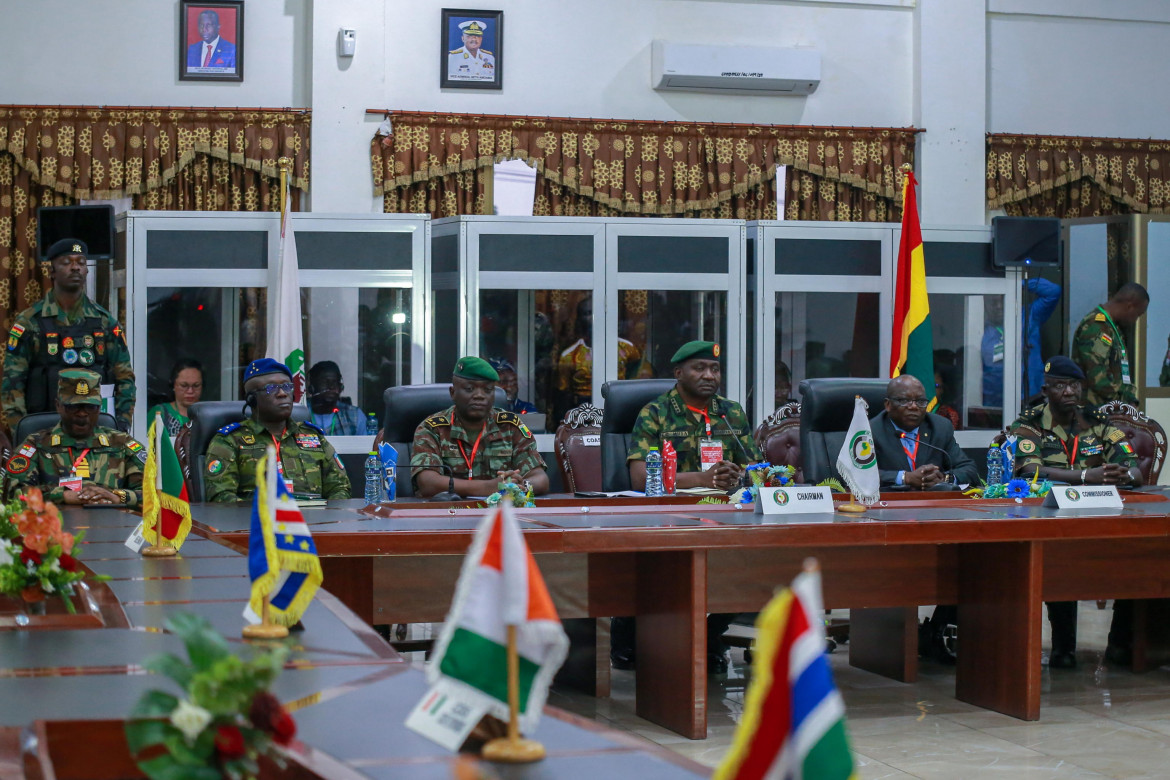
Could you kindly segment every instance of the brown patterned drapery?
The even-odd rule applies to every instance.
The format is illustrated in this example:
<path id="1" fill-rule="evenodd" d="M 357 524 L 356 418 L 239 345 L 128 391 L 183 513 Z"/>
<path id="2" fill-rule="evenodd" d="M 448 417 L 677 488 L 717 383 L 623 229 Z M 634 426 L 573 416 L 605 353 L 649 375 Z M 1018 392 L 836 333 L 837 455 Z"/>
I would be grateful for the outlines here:
<path id="1" fill-rule="evenodd" d="M 293 160 L 291 183 L 296 207 L 299 193 L 308 189 L 310 114 L 301 110 L 199 109 L 0 106 L 0 315 L 7 329 L 16 313 L 41 297 L 48 279 L 44 269 L 35 270 L 36 207 L 47 205 L 69 205 L 84 199 L 110 199 L 133 196 L 135 208 L 199 210 L 264 210 L 278 208 L 278 157 L 287 156 Z"/>
<path id="2" fill-rule="evenodd" d="M 913 161 L 913 129 L 864 129 L 766 126 L 392 112 L 393 135 L 374 137 L 370 151 L 376 194 L 383 195 L 385 211 L 428 212 L 437 217 L 463 213 L 483 213 L 487 208 L 481 171 L 507 159 L 523 159 L 537 169 L 536 214 L 705 216 L 753 219 L 774 216 L 773 178 L 779 164 L 892 201 L 899 196 L 901 164 Z M 477 171 L 475 176 L 457 180 L 451 175 Z"/>
<path id="3" fill-rule="evenodd" d="M 897 177 L 899 194 L 894 198 L 856 186 L 850 183 L 791 167 L 786 171 L 785 184 L 787 189 L 784 218 L 789 220 L 895 222 L 902 220 L 900 164 Z M 911 141 L 908 163 L 912 164 L 913 154 Z"/>
<path id="4" fill-rule="evenodd" d="M 987 138 L 987 195 L 989 209 L 1003 208 L 1009 215 L 1069 218 L 1130 213 L 1167 213 L 1170 209 L 1170 141 L 1073 137 L 1056 137 L 989 134 Z"/>

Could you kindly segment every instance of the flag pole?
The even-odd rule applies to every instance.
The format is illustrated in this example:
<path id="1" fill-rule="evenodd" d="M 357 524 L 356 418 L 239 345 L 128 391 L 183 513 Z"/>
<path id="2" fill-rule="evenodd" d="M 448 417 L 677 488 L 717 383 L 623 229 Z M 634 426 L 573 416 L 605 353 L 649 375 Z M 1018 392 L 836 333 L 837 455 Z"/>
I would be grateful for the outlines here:
<path id="1" fill-rule="evenodd" d="M 261 623 L 245 625 L 242 629 L 242 637 L 249 639 L 260 639 L 267 640 L 280 639 L 288 636 L 289 632 L 287 627 L 273 623 L 270 616 L 270 593 L 263 593 L 261 608 Z M 265 458 L 257 468 L 257 491 L 264 490 L 270 501 L 274 494 L 271 482 L 275 475 L 271 467 L 275 457 L 273 447 L 269 444 Z M 258 512 L 263 534 L 267 538 L 272 530 L 269 524 L 272 522 L 272 507 L 270 502 L 266 510 Z M 261 472 L 265 474 L 262 487 L 259 483 Z"/>
<path id="2" fill-rule="evenodd" d="M 269 612 L 269 595 L 265 594 L 263 598 L 261 617 L 263 621 L 259 624 L 250 624 L 243 627 L 241 636 L 251 639 L 280 639 L 288 636 L 289 632 L 287 627 L 272 623 Z"/>
<path id="3" fill-rule="evenodd" d="M 482 750 L 483 757 L 488 760 L 505 763 L 528 763 L 538 761 L 545 757 L 545 747 L 537 741 L 521 738 L 519 731 L 519 659 L 517 647 L 516 630 L 515 624 L 507 624 L 506 629 L 507 671 L 509 717 L 506 737 L 494 739 L 485 744 Z"/>
<path id="4" fill-rule="evenodd" d="M 177 554 L 177 548 L 168 544 L 162 532 L 162 513 L 158 493 L 160 489 L 161 476 L 159 459 L 160 459 L 160 437 L 163 428 L 161 420 L 161 412 L 156 412 L 154 424 L 154 436 L 151 443 L 153 450 L 155 477 L 154 483 L 156 514 L 155 543 L 143 549 L 141 554 L 146 557 L 169 557 Z"/>
<path id="5" fill-rule="evenodd" d="M 865 511 L 866 507 L 858 502 L 851 490 L 849 502 L 836 506 L 837 511 L 849 513 L 861 513 Z"/>

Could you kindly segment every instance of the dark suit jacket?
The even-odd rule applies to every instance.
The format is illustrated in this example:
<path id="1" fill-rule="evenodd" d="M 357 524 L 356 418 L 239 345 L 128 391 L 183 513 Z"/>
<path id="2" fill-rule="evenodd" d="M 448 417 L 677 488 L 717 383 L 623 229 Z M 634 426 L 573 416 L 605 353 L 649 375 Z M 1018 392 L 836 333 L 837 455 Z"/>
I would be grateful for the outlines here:
<path id="1" fill-rule="evenodd" d="M 974 462 L 965 455 L 955 440 L 953 427 L 949 420 L 939 415 L 927 413 L 919 427 L 918 434 L 922 443 L 917 451 L 916 466 L 934 464 L 944 471 L 952 473 L 959 484 L 967 483 L 979 484 L 979 476 Z M 895 484 L 898 471 L 912 471 L 898 432 L 885 410 L 871 419 L 873 436 L 877 454 L 881 486 L 887 487 Z M 924 444 L 931 444 L 946 451 L 946 457 L 940 452 Z"/>
<path id="2" fill-rule="evenodd" d="M 223 67 L 234 68 L 236 64 L 236 50 L 234 44 L 227 41 L 221 36 L 213 52 L 208 67 Z M 203 40 L 201 40 L 188 46 L 187 67 L 192 68 L 202 67 Z"/>

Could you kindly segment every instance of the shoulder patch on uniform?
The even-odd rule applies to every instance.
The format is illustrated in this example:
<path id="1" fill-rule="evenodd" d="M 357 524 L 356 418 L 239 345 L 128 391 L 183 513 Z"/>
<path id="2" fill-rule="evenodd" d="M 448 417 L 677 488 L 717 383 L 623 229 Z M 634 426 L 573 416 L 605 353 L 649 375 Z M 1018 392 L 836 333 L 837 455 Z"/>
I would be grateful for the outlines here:
<path id="1" fill-rule="evenodd" d="M 1098 407 L 1091 407 L 1084 410 L 1086 416 L 1098 422 L 1109 422 L 1109 415 L 1103 411 Z"/>
<path id="2" fill-rule="evenodd" d="M 325 431 L 320 427 L 312 422 L 305 421 L 301 424 L 311 429 L 321 435 L 325 435 Z"/>
<path id="3" fill-rule="evenodd" d="M 25 331 L 26 330 L 25 326 L 17 323 L 11 327 L 8 339 L 8 350 L 11 351 L 15 350 L 19 343 L 19 340 Z"/>
<path id="4" fill-rule="evenodd" d="M 425 419 L 424 423 L 427 427 L 434 428 L 444 426 L 450 426 L 450 421 L 444 414 L 435 414 Z"/>
<path id="5" fill-rule="evenodd" d="M 1099 312 L 1094 315 L 1094 321 L 1099 322 L 1106 322 L 1107 319 L 1104 313 Z"/>
<path id="6" fill-rule="evenodd" d="M 1018 447 L 1020 452 L 1024 454 L 1033 454 L 1036 450 L 1036 446 L 1035 442 L 1029 439 L 1024 439 L 1019 442 Z"/>
<path id="7" fill-rule="evenodd" d="M 31 462 L 29 458 L 21 454 L 17 454 L 8 459 L 6 466 L 7 471 L 11 474 L 22 474 L 30 468 Z"/>
<path id="8" fill-rule="evenodd" d="M 1128 439 L 1125 433 L 1119 429 L 1115 429 L 1106 436 L 1106 440 L 1113 444 Z"/>
<path id="9" fill-rule="evenodd" d="M 226 425 L 217 430 L 217 434 L 229 434 L 242 426 L 240 422 L 234 422 Z"/>
<path id="10" fill-rule="evenodd" d="M 141 444 L 135 440 L 131 439 L 125 444 L 126 448 L 132 452 L 137 452 L 144 449 L 142 444 Z"/>
<path id="11" fill-rule="evenodd" d="M 101 433 L 96 437 L 101 447 L 110 447 L 110 439 L 105 433 Z"/>
<path id="12" fill-rule="evenodd" d="M 18 454 L 31 458 L 36 452 L 36 447 L 30 443 L 26 443 L 19 447 Z"/>
<path id="13" fill-rule="evenodd" d="M 519 415 L 513 412 L 501 411 L 496 412 L 496 424 L 511 424 L 516 426 L 526 438 L 532 438 L 532 433 L 522 421 Z"/>
<path id="14" fill-rule="evenodd" d="M 224 466 L 223 462 L 218 459 L 213 459 L 207 462 L 207 472 L 212 475 L 217 475 L 223 470 Z"/>

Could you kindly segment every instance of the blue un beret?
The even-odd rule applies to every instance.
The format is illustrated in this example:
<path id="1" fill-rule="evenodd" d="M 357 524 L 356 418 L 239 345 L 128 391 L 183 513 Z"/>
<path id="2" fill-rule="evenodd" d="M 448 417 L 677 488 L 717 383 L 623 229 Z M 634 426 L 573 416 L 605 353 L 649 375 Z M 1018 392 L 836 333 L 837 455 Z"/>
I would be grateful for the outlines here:
<path id="1" fill-rule="evenodd" d="M 244 374 L 243 381 L 246 382 L 252 378 L 257 376 L 274 373 L 285 373 L 291 380 L 292 376 L 292 372 L 286 365 L 272 358 L 261 358 L 251 362 L 246 369 Z"/>
<path id="2" fill-rule="evenodd" d="M 1050 358 L 1045 365 L 1045 375 L 1080 380 L 1085 380 L 1085 375 L 1080 367 L 1071 359 L 1065 356 L 1058 355 Z"/>

